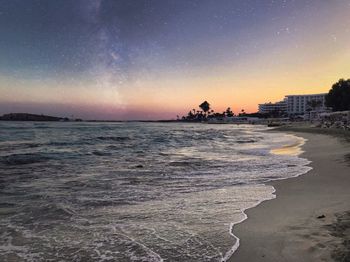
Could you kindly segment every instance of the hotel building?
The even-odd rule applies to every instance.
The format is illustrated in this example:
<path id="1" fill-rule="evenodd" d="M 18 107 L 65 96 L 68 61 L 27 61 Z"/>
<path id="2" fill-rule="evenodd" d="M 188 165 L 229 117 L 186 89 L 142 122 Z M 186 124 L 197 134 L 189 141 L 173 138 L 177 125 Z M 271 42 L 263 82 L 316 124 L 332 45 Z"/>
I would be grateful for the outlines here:
<path id="1" fill-rule="evenodd" d="M 310 111 L 310 107 L 308 104 L 309 101 L 320 101 L 320 106 L 315 110 L 320 111 L 324 111 L 326 110 L 325 103 L 325 99 L 326 93 L 321 93 L 323 94 L 300 95 L 288 95 L 286 96 L 287 106 L 287 113 L 290 115 L 301 114 L 305 114 L 308 110 L 309 109 Z"/>
<path id="2" fill-rule="evenodd" d="M 278 112 L 282 114 L 286 113 L 289 115 L 303 115 L 310 111 L 322 112 L 327 111 L 328 108 L 325 105 L 325 100 L 326 92 L 321 94 L 299 95 L 287 95 L 284 100 L 279 102 L 273 103 L 267 103 L 259 104 L 259 113 L 268 114 Z M 312 108 L 308 103 L 311 101 L 320 101 L 319 105 L 315 108 Z"/>
<path id="3" fill-rule="evenodd" d="M 286 99 L 284 100 L 279 102 L 273 103 L 270 102 L 270 103 L 259 104 L 259 113 L 263 114 L 267 114 L 277 112 L 282 113 L 280 114 L 287 113 L 287 103 Z"/>

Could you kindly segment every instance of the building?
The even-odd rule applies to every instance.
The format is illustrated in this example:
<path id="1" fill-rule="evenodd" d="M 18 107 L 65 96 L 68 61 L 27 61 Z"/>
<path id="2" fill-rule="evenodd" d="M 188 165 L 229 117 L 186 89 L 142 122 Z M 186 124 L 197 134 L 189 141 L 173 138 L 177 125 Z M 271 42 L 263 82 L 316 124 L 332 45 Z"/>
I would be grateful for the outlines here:
<path id="1" fill-rule="evenodd" d="M 270 102 L 270 103 L 259 104 L 259 113 L 264 114 L 273 114 L 277 113 L 279 114 L 283 114 L 287 113 L 287 101 L 285 98 L 284 100 L 279 102 L 273 103 Z"/>
<path id="2" fill-rule="evenodd" d="M 287 111 L 288 115 L 302 115 L 308 112 L 309 111 L 320 111 L 318 112 L 324 111 L 328 108 L 325 107 L 325 99 L 326 93 L 321 93 L 323 94 L 300 95 L 287 95 L 285 100 L 287 101 Z"/>
<path id="3" fill-rule="evenodd" d="M 329 111 L 329 109 L 325 105 L 325 98 L 328 93 L 323 93 L 321 94 L 297 95 L 287 95 L 284 100 L 276 103 L 269 103 L 259 104 L 259 113 L 266 114 L 271 114 L 282 115 L 287 113 L 289 116 L 296 115 L 304 115 L 311 119 L 320 114 L 318 113 Z"/>

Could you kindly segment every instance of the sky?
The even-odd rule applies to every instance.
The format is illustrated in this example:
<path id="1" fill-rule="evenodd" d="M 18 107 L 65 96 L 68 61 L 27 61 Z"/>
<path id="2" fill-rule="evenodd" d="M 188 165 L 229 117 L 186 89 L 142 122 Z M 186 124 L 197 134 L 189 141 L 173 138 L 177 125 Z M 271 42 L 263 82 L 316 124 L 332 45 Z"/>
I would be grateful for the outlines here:
<path id="1" fill-rule="evenodd" d="M 214 110 L 220 112 L 230 106 L 236 113 L 243 109 L 247 112 L 256 112 L 259 103 L 280 101 L 285 95 L 328 92 L 332 85 L 341 78 L 350 78 L 350 0 L 102 0 L 0 0 L 0 114 L 15 112 L 25 112 L 92 119 L 126 120 L 145 119 L 169 119 L 185 114 L 205 100 L 209 102 Z"/>

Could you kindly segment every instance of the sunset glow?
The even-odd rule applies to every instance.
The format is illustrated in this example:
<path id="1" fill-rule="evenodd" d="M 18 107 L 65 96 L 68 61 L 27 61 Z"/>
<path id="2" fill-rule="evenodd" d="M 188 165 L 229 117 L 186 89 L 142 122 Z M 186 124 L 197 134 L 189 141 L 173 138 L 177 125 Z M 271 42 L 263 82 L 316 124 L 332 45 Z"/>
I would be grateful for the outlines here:
<path id="1" fill-rule="evenodd" d="M 258 103 L 280 101 L 285 95 L 327 92 L 333 83 L 350 75 L 350 2 L 346 0 L 328 1 L 166 1 L 124 1 L 90 0 L 86 1 L 59 1 L 48 6 L 45 1 L 5 1 L 0 4 L 0 30 L 2 37 L 0 44 L 0 113 L 19 112 L 46 113 L 62 116 L 72 115 L 88 119 L 169 119 L 195 108 L 204 100 L 208 100 L 215 111 L 221 111 L 229 106 L 236 112 L 244 109 L 248 112 L 256 112 Z"/>

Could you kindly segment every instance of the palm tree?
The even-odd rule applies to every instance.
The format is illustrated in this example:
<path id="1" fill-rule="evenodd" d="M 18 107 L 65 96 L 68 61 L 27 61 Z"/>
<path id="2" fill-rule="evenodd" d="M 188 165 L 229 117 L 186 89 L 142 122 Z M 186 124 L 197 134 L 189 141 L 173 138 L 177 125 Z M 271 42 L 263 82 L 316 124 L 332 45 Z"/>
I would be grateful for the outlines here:
<path id="1" fill-rule="evenodd" d="M 192 111 L 189 111 L 188 116 L 187 114 L 187 119 L 192 120 L 194 117 L 194 113 L 193 115 Z"/>
<path id="2" fill-rule="evenodd" d="M 234 115 L 230 107 L 229 106 L 226 110 L 226 116 L 228 117 L 232 117 Z"/>
<path id="3" fill-rule="evenodd" d="M 213 111 L 212 109 L 208 111 L 208 118 L 211 117 L 215 116 L 214 115 L 214 109 Z"/>
<path id="4" fill-rule="evenodd" d="M 205 114 L 210 110 L 210 104 L 206 101 L 205 101 L 198 106 L 203 110 Z"/>

